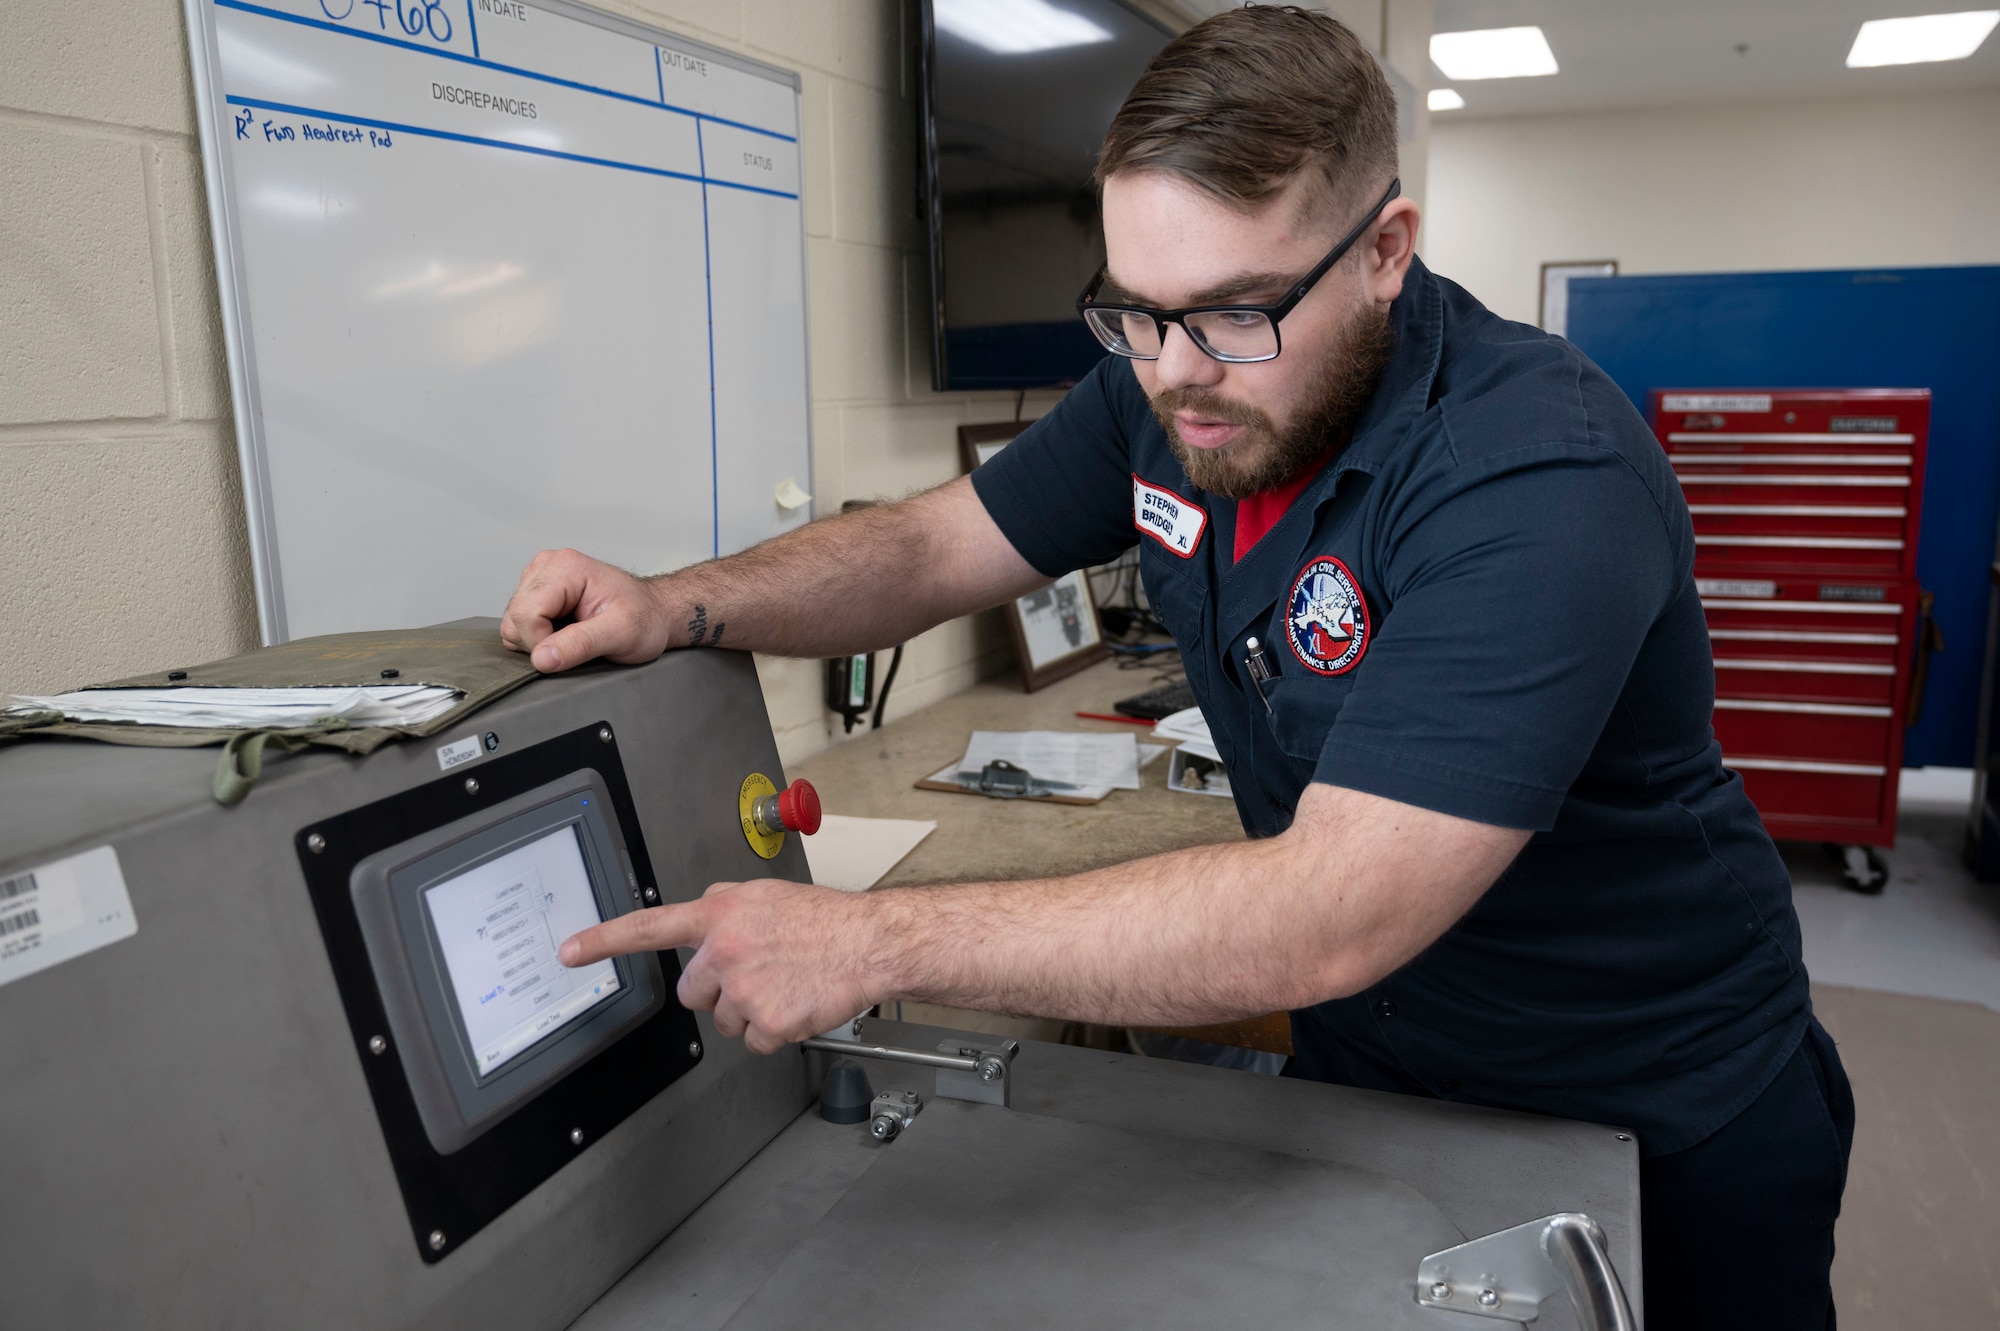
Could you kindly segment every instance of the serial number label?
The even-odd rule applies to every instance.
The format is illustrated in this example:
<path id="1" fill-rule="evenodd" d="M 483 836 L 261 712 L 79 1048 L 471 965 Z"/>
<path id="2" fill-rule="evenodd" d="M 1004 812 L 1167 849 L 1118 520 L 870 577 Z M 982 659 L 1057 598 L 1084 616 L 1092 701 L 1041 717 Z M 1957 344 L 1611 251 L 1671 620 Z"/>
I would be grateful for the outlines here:
<path id="1" fill-rule="evenodd" d="M 73 856 L 0 875 L 0 986 L 18 980 L 136 934 L 136 919 L 115 850 L 107 845 Z"/>

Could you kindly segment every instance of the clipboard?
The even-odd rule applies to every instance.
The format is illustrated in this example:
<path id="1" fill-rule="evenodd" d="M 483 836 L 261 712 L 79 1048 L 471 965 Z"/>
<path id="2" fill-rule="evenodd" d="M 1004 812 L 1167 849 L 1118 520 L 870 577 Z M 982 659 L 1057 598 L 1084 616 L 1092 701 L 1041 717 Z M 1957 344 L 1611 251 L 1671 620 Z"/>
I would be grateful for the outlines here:
<path id="1" fill-rule="evenodd" d="M 1112 787 L 1082 787 L 1071 790 L 1049 791 L 1005 797 L 1018 802 L 1039 802 L 1078 805 L 1093 805 L 1099 803 L 1111 793 Z M 959 770 L 958 760 L 954 760 L 938 771 L 914 783 L 914 788 L 964 794 L 986 798 L 1000 798 L 974 787 L 968 786 L 954 779 Z"/>

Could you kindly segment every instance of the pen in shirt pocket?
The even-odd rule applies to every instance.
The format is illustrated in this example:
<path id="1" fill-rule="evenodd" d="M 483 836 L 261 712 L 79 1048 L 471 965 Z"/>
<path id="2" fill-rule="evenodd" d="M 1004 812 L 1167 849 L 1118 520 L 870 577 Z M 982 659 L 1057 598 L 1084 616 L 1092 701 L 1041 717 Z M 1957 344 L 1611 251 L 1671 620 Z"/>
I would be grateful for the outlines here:
<path id="1" fill-rule="evenodd" d="M 1269 714 L 1275 714 L 1264 688 L 1264 683 L 1273 677 L 1266 654 L 1258 638 L 1253 636 L 1246 640 L 1245 666 L 1257 694 Z"/>

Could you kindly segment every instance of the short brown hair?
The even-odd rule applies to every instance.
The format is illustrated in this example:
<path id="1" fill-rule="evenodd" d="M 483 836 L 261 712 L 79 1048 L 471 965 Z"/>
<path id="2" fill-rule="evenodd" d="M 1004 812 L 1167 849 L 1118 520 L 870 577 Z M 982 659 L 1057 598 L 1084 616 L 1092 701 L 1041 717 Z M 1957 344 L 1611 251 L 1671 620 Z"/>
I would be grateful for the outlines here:
<path id="1" fill-rule="evenodd" d="M 1099 185 L 1121 171 L 1160 171 L 1177 175 L 1237 208 L 1254 208 L 1278 193 L 1303 171 L 1317 171 L 1335 198 L 1379 192 L 1397 172 L 1397 110 L 1394 92 L 1374 58 L 1352 31 L 1328 14 L 1291 7 L 1248 6 L 1209 18 L 1173 41 L 1151 62 L 1123 104 L 1106 135 L 1095 174 Z"/>

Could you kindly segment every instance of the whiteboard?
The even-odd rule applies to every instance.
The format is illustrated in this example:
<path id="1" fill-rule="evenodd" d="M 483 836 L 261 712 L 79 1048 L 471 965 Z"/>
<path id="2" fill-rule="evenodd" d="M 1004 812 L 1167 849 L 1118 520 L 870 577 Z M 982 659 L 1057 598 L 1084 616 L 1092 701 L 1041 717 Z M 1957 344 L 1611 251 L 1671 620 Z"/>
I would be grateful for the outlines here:
<path id="1" fill-rule="evenodd" d="M 185 0 L 262 635 L 266 644 L 328 632 L 416 626 L 500 611 L 526 562 L 541 548 L 572 546 L 638 572 L 656 572 L 739 549 L 809 521 L 811 481 L 798 76 L 560 0 Z"/>

